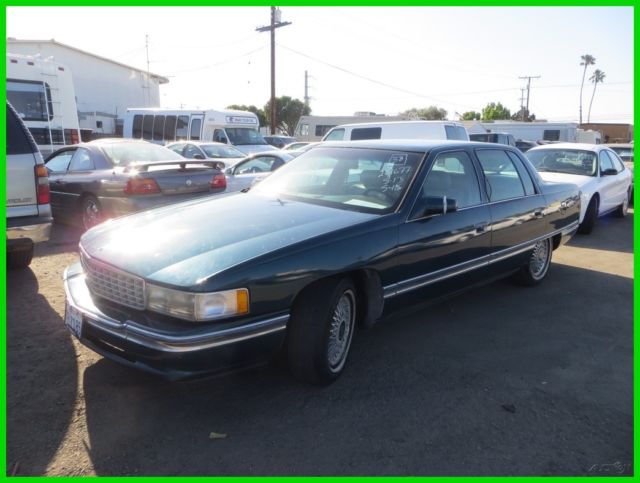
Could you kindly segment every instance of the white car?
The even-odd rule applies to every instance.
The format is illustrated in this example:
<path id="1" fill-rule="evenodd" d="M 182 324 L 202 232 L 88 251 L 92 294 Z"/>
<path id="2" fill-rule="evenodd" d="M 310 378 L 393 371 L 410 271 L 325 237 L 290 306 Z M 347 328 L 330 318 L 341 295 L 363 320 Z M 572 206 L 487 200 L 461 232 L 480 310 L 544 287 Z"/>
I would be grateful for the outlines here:
<path id="1" fill-rule="evenodd" d="M 177 141 L 164 146 L 188 159 L 196 159 L 220 161 L 225 166 L 220 166 L 223 170 L 231 167 L 246 157 L 246 154 L 231 145 L 217 142 L 187 141 Z"/>
<path id="2" fill-rule="evenodd" d="M 626 216 L 631 195 L 633 175 L 615 152 L 606 146 L 574 143 L 557 143 L 535 147 L 527 151 L 526 155 L 544 180 L 550 182 L 568 182 L 576 184 L 581 189 L 580 233 L 590 233 L 598 217 L 614 211 L 619 218 Z"/>

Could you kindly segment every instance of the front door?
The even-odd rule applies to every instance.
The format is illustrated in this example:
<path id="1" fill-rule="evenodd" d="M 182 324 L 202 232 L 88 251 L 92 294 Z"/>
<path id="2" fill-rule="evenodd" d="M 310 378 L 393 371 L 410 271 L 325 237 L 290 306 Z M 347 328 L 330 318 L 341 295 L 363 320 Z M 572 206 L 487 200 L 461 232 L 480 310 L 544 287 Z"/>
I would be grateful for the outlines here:
<path id="1" fill-rule="evenodd" d="M 189 140 L 201 140 L 202 136 L 204 115 L 200 114 L 195 115 L 191 115 L 190 119 L 189 130 Z"/>

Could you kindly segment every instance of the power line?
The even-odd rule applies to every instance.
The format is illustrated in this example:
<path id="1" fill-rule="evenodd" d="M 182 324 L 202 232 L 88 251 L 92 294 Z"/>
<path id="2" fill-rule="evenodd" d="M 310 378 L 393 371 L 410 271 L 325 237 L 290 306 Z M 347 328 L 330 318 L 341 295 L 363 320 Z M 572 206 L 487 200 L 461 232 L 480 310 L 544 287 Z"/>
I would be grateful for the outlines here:
<path id="1" fill-rule="evenodd" d="M 263 45 L 262 47 L 231 58 L 220 62 L 203 66 L 176 71 L 170 72 L 165 75 L 171 76 L 177 74 L 188 72 L 192 72 L 196 71 L 209 69 L 215 67 L 236 61 L 242 58 L 263 50 L 266 48 Z"/>

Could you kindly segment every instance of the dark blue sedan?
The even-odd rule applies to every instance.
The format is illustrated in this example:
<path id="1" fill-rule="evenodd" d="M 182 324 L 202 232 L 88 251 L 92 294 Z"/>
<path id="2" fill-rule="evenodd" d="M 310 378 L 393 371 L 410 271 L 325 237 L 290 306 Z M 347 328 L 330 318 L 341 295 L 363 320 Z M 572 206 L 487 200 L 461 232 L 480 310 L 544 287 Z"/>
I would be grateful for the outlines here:
<path id="1" fill-rule="evenodd" d="M 356 326 L 369 327 L 387 311 L 425 297 L 436 297 L 509 274 L 522 285 L 540 284 L 549 271 L 552 251 L 576 232 L 579 213 L 579 191 L 573 184 L 545 184 L 519 150 L 505 145 L 449 141 L 364 141 L 321 145 L 292 160 L 246 193 L 196 200 L 119 219 L 88 231 L 80 241 L 81 262 L 68 268 L 64 275 L 67 299 L 65 324 L 83 344 L 113 360 L 172 378 L 180 378 L 221 371 L 281 354 L 288 360 L 292 373 L 302 380 L 322 384 L 335 380 L 344 370 Z"/>

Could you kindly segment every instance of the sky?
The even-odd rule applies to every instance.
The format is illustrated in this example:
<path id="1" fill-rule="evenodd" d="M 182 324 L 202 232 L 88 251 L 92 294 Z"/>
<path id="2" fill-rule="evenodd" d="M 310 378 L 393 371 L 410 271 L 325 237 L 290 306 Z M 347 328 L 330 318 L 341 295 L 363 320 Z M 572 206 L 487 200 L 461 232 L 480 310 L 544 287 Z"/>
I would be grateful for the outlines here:
<path id="1" fill-rule="evenodd" d="M 513 113 L 519 110 L 527 76 L 541 76 L 530 81 L 529 110 L 539 119 L 554 121 L 578 121 L 582 75 L 581 56 L 590 53 L 597 61 L 587 72 L 583 95 L 583 116 L 585 123 L 594 85 L 588 79 L 597 68 L 607 76 L 597 87 L 591 111 L 591 122 L 633 122 L 633 7 L 332 7 L 281 7 L 281 20 L 292 24 L 276 29 L 276 95 L 305 100 L 305 71 L 308 75 L 308 94 L 313 115 L 353 115 L 357 110 L 393 115 L 412 108 L 435 106 L 446 109 L 450 120 L 467 111 L 481 111 L 489 102 L 500 102 Z M 235 103 L 263 107 L 270 99 L 270 34 L 255 30 L 270 23 L 270 7 L 6 7 L 6 36 L 21 39 L 52 39 L 145 70 L 147 69 L 147 35 L 149 71 L 169 78 L 169 83 L 160 87 L 161 107 L 219 109 Z"/>

